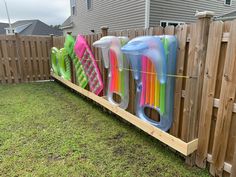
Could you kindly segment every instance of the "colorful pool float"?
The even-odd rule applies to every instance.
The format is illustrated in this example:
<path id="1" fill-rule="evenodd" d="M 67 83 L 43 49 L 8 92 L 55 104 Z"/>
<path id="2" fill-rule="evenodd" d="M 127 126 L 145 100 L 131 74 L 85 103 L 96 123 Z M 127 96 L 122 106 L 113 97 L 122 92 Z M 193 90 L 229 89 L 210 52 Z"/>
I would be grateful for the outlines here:
<path id="1" fill-rule="evenodd" d="M 72 36 L 68 34 L 66 37 L 65 44 L 64 42 L 64 47 L 66 50 L 69 56 L 73 62 L 75 68 L 76 76 L 76 85 L 77 83 L 80 87 L 84 88 L 86 87 L 88 83 L 88 79 L 86 75 L 83 67 L 81 63 L 80 64 L 80 60 L 76 57 L 74 50 L 75 41 L 73 37 Z"/>
<path id="2" fill-rule="evenodd" d="M 59 71 L 60 73 L 59 68 L 59 63 L 58 65 L 59 61 L 59 57 L 61 57 L 59 55 L 60 51 L 55 47 L 54 46 L 51 50 L 51 61 L 52 69 L 54 74 L 59 75 Z"/>
<path id="3" fill-rule="evenodd" d="M 82 35 L 78 35 L 75 43 L 74 50 L 84 69 L 88 79 L 89 83 L 89 87 L 91 92 L 95 93 L 97 96 L 102 91 L 104 86 L 103 83 L 100 71 L 97 65 L 96 61 L 92 52 L 87 42 Z"/>
<path id="4" fill-rule="evenodd" d="M 70 61 L 68 57 L 68 54 L 65 48 L 61 48 L 63 49 L 60 49 L 60 55 L 59 62 L 60 70 L 60 74 L 63 78 L 67 80 L 71 80 L 71 70 Z"/>
<path id="5" fill-rule="evenodd" d="M 133 75 L 136 82 L 136 115 L 143 120 L 148 122 L 164 131 L 168 131 L 172 124 L 173 120 L 174 98 L 174 81 L 175 81 L 173 77 L 167 77 L 167 74 L 174 75 L 176 71 L 177 40 L 175 36 L 165 35 L 167 36 L 148 36 L 138 37 L 132 40 L 126 45 L 121 49 L 126 55 L 130 62 L 133 70 Z M 160 116 L 160 121 L 158 122 L 152 119 L 146 115 L 144 111 L 146 107 L 153 109 L 159 112 Z"/>
<path id="6" fill-rule="evenodd" d="M 103 61 L 105 68 L 109 68 L 108 79 L 107 97 L 108 101 L 115 105 L 117 105 L 125 110 L 128 106 L 129 102 L 129 71 L 123 68 L 129 68 L 129 64 L 128 61 L 121 51 L 121 47 L 125 45 L 128 41 L 127 37 L 106 36 L 95 42 L 93 45 L 102 49 Z M 120 97 L 120 101 L 119 103 L 113 99 L 113 94 L 118 94 Z"/>
<path id="7" fill-rule="evenodd" d="M 71 80 L 71 74 L 70 65 L 70 61 L 68 57 L 68 55 L 65 49 L 63 48 L 59 50 L 55 47 L 53 47 L 51 51 L 51 57 L 52 67 L 54 74 L 55 74 L 62 77 L 67 80 Z"/>

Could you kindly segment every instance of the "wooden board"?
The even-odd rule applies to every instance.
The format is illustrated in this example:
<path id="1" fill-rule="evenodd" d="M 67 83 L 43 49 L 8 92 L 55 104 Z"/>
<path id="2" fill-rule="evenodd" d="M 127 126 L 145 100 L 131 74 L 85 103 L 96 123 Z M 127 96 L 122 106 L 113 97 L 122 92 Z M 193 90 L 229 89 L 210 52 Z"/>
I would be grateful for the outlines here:
<path id="1" fill-rule="evenodd" d="M 130 113 L 125 110 L 120 108 L 117 106 L 113 105 L 108 101 L 103 98 L 96 95 L 91 92 L 88 91 L 58 76 L 52 74 L 52 77 L 58 81 L 71 88 L 81 94 L 91 99 L 112 112 L 129 122 L 141 129 L 150 135 L 154 137 L 184 155 L 187 156 L 195 151 L 197 147 L 198 141 L 198 139 L 194 139 L 193 141 L 187 143 L 161 130 L 142 120 Z"/>
<path id="2" fill-rule="evenodd" d="M 171 127 L 170 133 L 175 136 L 178 137 L 178 134 L 180 126 L 179 127 L 180 119 L 180 113 L 181 107 L 180 109 L 181 104 L 182 92 L 183 78 L 176 78 L 175 80 L 174 107 L 174 116 L 172 128 Z M 182 25 L 184 26 L 179 26 L 176 31 L 177 31 L 176 35 L 179 42 L 178 54 L 177 59 L 176 74 L 182 76 L 184 73 L 184 66 L 186 46 L 187 30 L 187 25 Z"/>
<path id="3" fill-rule="evenodd" d="M 204 75 L 204 80 L 202 98 L 200 114 L 199 129 L 199 141 L 197 154 L 196 163 L 199 167 L 204 168 L 206 167 L 206 161 L 207 157 L 208 145 L 210 134 L 211 123 L 213 107 L 215 91 L 216 79 L 217 75 L 220 52 L 221 44 L 221 39 L 223 31 L 223 22 L 219 21 L 218 21 L 211 23 L 209 37 L 207 54 L 206 59 L 206 65 Z"/>
<path id="4" fill-rule="evenodd" d="M 228 139 L 230 130 L 230 126 L 232 117 L 233 107 L 236 91 L 236 76 L 235 78 L 236 72 L 236 20 L 232 22 L 232 24 L 230 32 L 230 36 L 227 49 L 226 58 L 226 62 L 224 67 L 224 71 L 221 91 L 220 98 L 220 103 L 217 118 L 215 134 L 215 138 L 213 146 L 212 160 L 212 164 L 210 170 L 211 174 L 214 175 L 222 176 L 223 170 L 224 161 L 226 153 Z"/>

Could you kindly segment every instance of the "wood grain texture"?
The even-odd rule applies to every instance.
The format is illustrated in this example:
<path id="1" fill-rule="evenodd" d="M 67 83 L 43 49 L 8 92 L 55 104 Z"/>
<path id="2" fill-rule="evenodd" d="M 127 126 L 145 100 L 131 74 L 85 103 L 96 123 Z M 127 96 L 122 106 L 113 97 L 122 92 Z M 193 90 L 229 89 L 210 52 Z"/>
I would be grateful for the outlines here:
<path id="1" fill-rule="evenodd" d="M 199 141 L 196 162 L 196 163 L 199 167 L 204 168 L 206 167 L 206 163 L 208 147 L 208 144 L 210 136 L 210 132 L 212 115 L 214 100 L 215 90 L 216 80 L 218 68 L 219 59 L 221 46 L 221 41 L 223 30 L 223 22 L 219 21 L 216 21 L 211 24 L 210 28 L 208 44 L 205 70 L 202 97 L 200 114 L 199 129 L 199 135 L 198 133 Z"/>
<path id="2" fill-rule="evenodd" d="M 230 32 L 230 36 L 227 49 L 225 66 L 224 67 L 224 71 L 222 84 L 220 96 L 220 103 L 218 112 L 217 117 L 216 128 L 214 136 L 215 138 L 213 146 L 212 161 L 212 163 L 210 171 L 212 175 L 215 175 L 222 176 L 223 170 L 223 166 L 227 147 L 231 121 L 232 117 L 233 107 L 235 97 L 236 89 L 236 76 L 235 78 L 236 72 L 236 20 L 232 22 Z"/>
<path id="3" fill-rule="evenodd" d="M 177 27 L 176 31 L 176 35 L 179 42 L 178 45 L 178 52 L 177 59 L 176 74 L 179 75 L 183 75 L 184 73 L 184 65 L 186 49 L 187 30 L 187 25 L 185 25 Z M 172 127 L 170 131 L 171 134 L 177 137 L 178 137 L 180 118 L 180 113 L 181 107 L 180 109 L 181 104 L 183 80 L 183 78 L 176 78 L 175 80 L 174 107 L 174 117 Z"/>

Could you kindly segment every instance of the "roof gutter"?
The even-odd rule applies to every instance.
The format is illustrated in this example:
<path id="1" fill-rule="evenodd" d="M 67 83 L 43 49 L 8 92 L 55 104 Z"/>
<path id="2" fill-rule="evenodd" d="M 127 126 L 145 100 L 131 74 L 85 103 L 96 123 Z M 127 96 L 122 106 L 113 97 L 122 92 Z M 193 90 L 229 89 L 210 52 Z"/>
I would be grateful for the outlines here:
<path id="1" fill-rule="evenodd" d="M 64 30 L 63 29 L 73 28 L 73 23 L 70 24 L 65 26 L 61 26 L 60 29 Z"/>
<path id="2" fill-rule="evenodd" d="M 146 0 L 145 3 L 145 28 L 149 28 L 150 24 L 150 0 Z"/>

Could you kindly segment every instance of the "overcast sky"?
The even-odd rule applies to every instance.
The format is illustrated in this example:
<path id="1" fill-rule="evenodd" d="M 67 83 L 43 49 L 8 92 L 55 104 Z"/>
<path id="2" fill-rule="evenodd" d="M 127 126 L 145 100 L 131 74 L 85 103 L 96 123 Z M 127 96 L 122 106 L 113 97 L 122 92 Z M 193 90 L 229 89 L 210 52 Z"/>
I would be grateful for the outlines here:
<path id="1" fill-rule="evenodd" d="M 53 25 L 62 24 L 70 14 L 70 0 L 6 0 L 7 3 L 10 16 L 12 22 L 19 20 L 34 19 L 38 19 L 50 25 L 52 24 Z M 7 14 L 5 8 L 4 0 L 0 0 L 0 22 L 8 22 L 7 18 Z"/>

